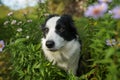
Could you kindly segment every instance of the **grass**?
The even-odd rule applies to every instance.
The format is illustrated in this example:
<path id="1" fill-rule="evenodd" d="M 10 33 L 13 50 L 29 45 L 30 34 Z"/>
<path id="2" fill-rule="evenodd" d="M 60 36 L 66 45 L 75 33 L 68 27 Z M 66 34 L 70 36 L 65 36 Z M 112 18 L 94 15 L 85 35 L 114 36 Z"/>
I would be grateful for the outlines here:
<path id="1" fill-rule="evenodd" d="M 10 10 L 6 7 L 4 6 L 0 6 L 1 16 L 0 14 L 0 19 L 5 18 L 5 17 L 7 14 L 7 12 L 8 14 Z"/>

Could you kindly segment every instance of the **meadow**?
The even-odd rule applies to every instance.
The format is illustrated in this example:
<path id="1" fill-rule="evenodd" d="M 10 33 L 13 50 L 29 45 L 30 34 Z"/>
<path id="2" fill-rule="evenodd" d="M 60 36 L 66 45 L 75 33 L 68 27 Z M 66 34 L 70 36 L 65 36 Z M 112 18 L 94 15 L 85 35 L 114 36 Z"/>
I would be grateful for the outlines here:
<path id="1" fill-rule="evenodd" d="M 101 6 L 100 9 L 97 9 L 98 5 L 90 4 L 94 9 L 101 10 L 96 12 L 95 11 L 96 14 L 102 11 L 103 12 L 99 15 L 94 16 L 89 10 L 90 9 L 88 4 L 87 12 L 86 10 L 85 16 L 77 17 L 73 16 L 74 22 L 77 28 L 82 44 L 81 57 L 80 72 L 81 76 L 77 77 L 72 74 L 68 74 L 64 71 L 60 69 L 56 66 L 47 61 L 43 54 L 43 52 L 41 48 L 41 39 L 42 35 L 40 26 L 44 21 L 49 12 L 48 11 L 45 4 L 42 4 L 34 8 L 29 8 L 17 11 L 11 11 L 7 8 L 3 6 L 0 6 L 0 12 L 2 12 L 2 15 L 0 15 L 0 49 L 1 47 L 0 56 L 0 80 L 119 80 L 120 78 L 120 73 L 119 75 L 120 69 L 120 9 L 118 6 L 119 12 L 117 13 L 119 13 L 117 17 L 112 13 L 109 11 L 113 11 L 114 7 L 118 5 L 120 5 L 116 3 L 120 2 L 120 1 L 116 2 L 107 3 L 106 11 L 104 5 Z"/>

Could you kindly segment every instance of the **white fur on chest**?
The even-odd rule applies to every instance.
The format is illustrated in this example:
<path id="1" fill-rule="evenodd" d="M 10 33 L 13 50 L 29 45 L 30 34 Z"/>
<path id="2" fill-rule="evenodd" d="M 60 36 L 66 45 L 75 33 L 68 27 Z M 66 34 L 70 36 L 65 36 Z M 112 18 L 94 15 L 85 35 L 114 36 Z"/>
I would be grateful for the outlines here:
<path id="1" fill-rule="evenodd" d="M 42 45 L 42 49 L 43 49 L 45 55 L 50 62 L 54 62 L 52 63 L 55 64 L 62 68 L 66 71 L 70 72 L 71 71 L 74 75 L 76 72 L 76 70 L 78 66 L 78 63 L 80 55 L 80 45 L 78 41 L 74 39 L 74 40 L 67 42 L 66 45 L 59 50 L 55 52 L 52 52 L 47 49 L 44 44 Z M 44 39 L 43 37 L 42 42 L 43 44 L 45 40 Z"/>

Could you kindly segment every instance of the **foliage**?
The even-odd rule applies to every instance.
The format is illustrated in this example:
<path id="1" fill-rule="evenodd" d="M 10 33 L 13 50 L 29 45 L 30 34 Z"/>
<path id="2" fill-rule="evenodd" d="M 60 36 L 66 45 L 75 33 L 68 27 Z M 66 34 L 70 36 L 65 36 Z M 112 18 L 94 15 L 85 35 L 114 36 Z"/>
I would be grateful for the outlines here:
<path id="1" fill-rule="evenodd" d="M 54 65 L 50 65 L 52 64 L 46 60 L 41 49 L 41 43 L 40 43 L 42 35 L 40 28 L 40 26 L 43 22 L 45 18 L 46 17 L 44 15 L 48 12 L 45 4 L 40 4 L 38 8 L 34 9 L 36 10 L 33 16 L 38 16 L 34 18 L 28 17 L 32 15 L 27 14 L 23 14 L 23 18 L 17 18 L 14 16 L 15 14 L 14 12 L 10 12 L 7 18 L 1 20 L 0 25 L 2 26 L 0 30 L 2 31 L 0 35 L 0 39 L 2 39 L 6 42 L 6 46 L 4 52 L 2 52 L 11 55 L 9 56 L 11 67 L 11 71 L 10 75 L 12 79 L 13 80 L 119 80 L 120 76 L 119 72 L 120 70 L 120 32 L 120 23 L 119 19 L 113 19 L 110 14 L 107 13 L 103 15 L 103 17 L 96 19 L 83 17 L 79 18 L 74 18 L 76 26 L 80 36 L 82 48 L 81 53 L 81 59 L 80 72 L 81 76 L 77 77 L 72 74 L 68 74 Z M 110 9 L 117 3 L 115 2 L 114 2 L 109 4 L 109 9 Z"/>
<path id="2" fill-rule="evenodd" d="M 10 10 L 5 6 L 0 6 L 0 11 L 3 13 L 0 15 L 0 19 L 5 17 Z"/>
<path id="3" fill-rule="evenodd" d="M 8 33 L 6 34 L 7 36 L 6 37 L 4 33 L 4 36 L 0 38 L 4 39 L 3 40 L 7 42 L 6 45 L 5 49 L 3 53 L 10 53 L 10 61 L 12 70 L 11 71 L 11 75 L 12 80 L 45 80 L 49 79 L 51 80 L 66 79 L 65 75 L 67 75 L 65 72 L 60 69 L 59 70 L 56 66 L 50 65 L 52 64 L 45 60 L 44 57 L 43 53 L 41 49 L 41 42 L 40 44 L 42 34 L 41 33 L 40 27 L 41 23 L 43 23 L 45 17 L 45 13 L 47 12 L 45 8 L 45 5 L 40 3 L 39 8 L 36 9 L 36 11 L 35 15 L 37 15 L 37 17 L 36 19 L 32 18 L 30 18 L 28 13 L 22 15 L 25 16 L 21 19 L 14 17 L 15 13 L 13 12 L 8 13 L 8 15 L 6 19 L 1 25 L 3 26 L 2 28 L 3 32 L 4 32 Z M 9 36 L 8 34 L 9 32 Z M 2 36 L 1 34 L 0 36 Z M 8 39 L 5 39 L 6 38 Z"/>
<path id="4" fill-rule="evenodd" d="M 89 61 L 92 61 L 92 65 L 88 65 L 92 68 L 91 69 L 87 74 L 83 75 L 84 77 L 87 76 L 91 78 L 91 79 L 102 80 L 119 80 L 120 76 L 118 72 L 119 72 L 120 66 L 119 68 L 120 61 L 119 63 L 120 57 L 119 55 L 120 51 L 119 41 L 120 39 L 120 28 L 119 30 L 120 24 L 119 19 L 114 20 L 112 16 L 111 18 L 111 14 L 108 13 L 104 14 L 102 18 L 96 19 L 90 18 L 86 19 L 84 18 L 80 23 L 79 21 L 79 26 L 82 23 L 84 23 L 84 27 L 80 28 L 79 29 L 81 33 L 80 33 L 83 45 L 83 49 L 82 52 L 85 57 L 86 52 L 85 54 L 86 50 L 88 55 L 90 52 L 90 57 Z M 113 7 L 112 2 L 111 6 L 109 3 L 110 8 L 112 8 Z M 86 38 L 87 36 L 87 40 Z M 92 79 L 91 77 L 92 75 Z M 86 36 L 83 36 L 84 35 Z"/>

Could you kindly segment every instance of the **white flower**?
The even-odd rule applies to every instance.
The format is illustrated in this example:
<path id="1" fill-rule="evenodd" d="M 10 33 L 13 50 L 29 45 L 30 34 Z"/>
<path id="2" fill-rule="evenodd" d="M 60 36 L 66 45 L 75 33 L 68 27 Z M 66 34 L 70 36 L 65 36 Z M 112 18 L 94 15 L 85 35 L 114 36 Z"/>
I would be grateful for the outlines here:
<path id="1" fill-rule="evenodd" d="M 22 31 L 22 28 L 18 28 L 17 31 L 20 32 Z"/>
<path id="2" fill-rule="evenodd" d="M 29 39 L 30 37 L 31 36 L 26 36 L 26 39 Z"/>
<path id="3" fill-rule="evenodd" d="M 49 16 L 50 14 L 49 13 L 45 13 L 44 16 Z"/>
<path id="4" fill-rule="evenodd" d="M 4 25 L 6 25 L 10 22 L 8 21 L 6 21 L 5 20 Z"/>
<path id="5" fill-rule="evenodd" d="M 110 14 L 114 13 L 110 10 L 107 12 Z"/>
<path id="6" fill-rule="evenodd" d="M 16 20 L 12 20 L 11 25 L 17 24 L 16 23 L 17 21 Z"/>
<path id="7" fill-rule="evenodd" d="M 30 19 L 26 21 L 29 23 L 33 21 Z"/>
<path id="8" fill-rule="evenodd" d="M 22 24 L 22 21 L 20 21 L 16 24 L 18 25 Z"/>
<path id="9" fill-rule="evenodd" d="M 9 12 L 7 15 L 9 16 L 13 15 L 13 12 Z"/>

